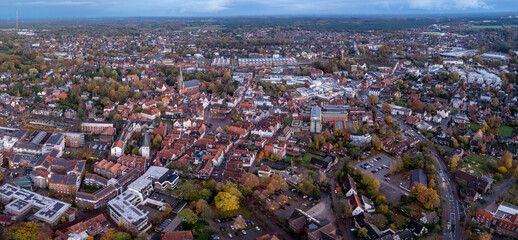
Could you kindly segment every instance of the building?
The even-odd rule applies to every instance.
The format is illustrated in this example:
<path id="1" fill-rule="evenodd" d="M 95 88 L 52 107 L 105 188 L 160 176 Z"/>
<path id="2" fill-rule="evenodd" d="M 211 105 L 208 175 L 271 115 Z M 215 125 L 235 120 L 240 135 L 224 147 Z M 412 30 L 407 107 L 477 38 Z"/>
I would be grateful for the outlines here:
<path id="1" fill-rule="evenodd" d="M 94 237 L 102 233 L 107 231 L 111 225 L 107 219 L 104 214 L 99 214 L 95 216 L 86 220 L 81 221 L 73 225 L 66 228 L 64 233 L 58 230 L 55 233 L 56 236 L 55 240 L 84 240 L 90 237 Z"/>
<path id="2" fill-rule="evenodd" d="M 139 197 L 132 191 L 126 190 L 121 194 L 108 202 L 108 213 L 111 219 L 120 227 L 126 230 L 133 232 L 144 232 L 150 229 L 152 226 L 148 219 L 147 213 L 144 212 L 135 206 L 142 203 Z"/>
<path id="3" fill-rule="evenodd" d="M 22 217 L 35 210 L 33 217 L 52 226 L 57 225 L 65 213 L 71 206 L 71 204 L 60 201 L 23 189 L 21 189 L 9 184 L 5 184 L 0 187 L 0 201 L 5 204 L 5 208 L 4 213 L 8 213 L 13 215 Z"/>
<path id="4" fill-rule="evenodd" d="M 106 128 L 113 128 L 113 123 L 81 123 L 81 130 L 82 132 L 86 132 L 97 135 L 102 133 Z"/>
<path id="5" fill-rule="evenodd" d="M 149 158 L 150 156 L 151 143 L 151 139 L 148 133 L 146 132 L 142 138 L 141 143 L 141 145 L 139 151 L 140 155 L 146 158 Z"/>
<path id="6" fill-rule="evenodd" d="M 119 226 L 134 232 L 141 232 L 146 231 L 151 228 L 151 224 L 148 219 L 147 212 L 145 212 L 136 207 L 149 201 L 156 201 L 148 198 L 152 194 L 154 187 L 158 187 L 162 190 L 169 188 L 173 188 L 177 185 L 179 178 L 175 171 L 163 167 L 151 166 L 146 172 L 132 183 L 128 185 L 127 190 L 123 192 L 118 196 L 108 202 L 108 211 L 110 216 Z"/>
<path id="7" fill-rule="evenodd" d="M 320 133 L 322 130 L 322 115 L 321 108 L 317 106 L 313 106 L 311 110 L 310 121 L 310 132 L 315 133 Z"/>
<path id="8" fill-rule="evenodd" d="M 427 178 L 426 174 L 423 169 L 415 169 L 411 171 L 412 176 L 411 177 L 412 181 L 411 184 L 412 188 L 416 183 L 419 183 L 426 187 L 427 187 Z"/>

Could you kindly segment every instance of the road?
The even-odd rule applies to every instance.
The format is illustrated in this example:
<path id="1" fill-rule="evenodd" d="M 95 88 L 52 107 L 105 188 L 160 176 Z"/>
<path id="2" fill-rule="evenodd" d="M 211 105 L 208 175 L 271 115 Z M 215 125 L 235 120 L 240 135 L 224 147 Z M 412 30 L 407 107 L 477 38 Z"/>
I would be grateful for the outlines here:
<path id="1" fill-rule="evenodd" d="M 352 234 L 349 230 L 347 225 L 348 225 L 346 221 L 344 221 L 340 218 L 340 214 L 336 212 L 337 210 L 338 209 L 334 209 L 334 211 L 336 216 L 337 224 L 342 236 L 345 239 L 355 239 L 352 235 Z M 331 194 L 332 206 L 338 206 L 338 203 L 334 189 L 335 185 L 335 179 L 334 174 L 331 174 L 331 177 L 328 178 L 330 179 L 329 183 L 331 187 Z"/>
<path id="2" fill-rule="evenodd" d="M 440 193 L 442 193 L 443 203 L 443 235 L 445 240 L 461 239 L 461 229 L 460 220 L 461 214 L 460 209 L 460 205 L 456 190 L 455 183 L 451 180 L 449 172 L 445 164 L 441 159 L 435 149 L 430 148 L 430 152 L 432 153 L 436 160 L 436 167 L 440 177 L 438 179 L 439 186 L 442 186 L 445 191 Z M 402 120 L 395 118 L 401 128 L 409 131 L 413 131 L 415 136 L 417 136 L 422 141 L 426 140 L 422 133 L 413 129 L 405 124 Z M 450 229 L 447 227 L 451 225 Z M 466 214 L 463 211 L 462 214 Z"/>

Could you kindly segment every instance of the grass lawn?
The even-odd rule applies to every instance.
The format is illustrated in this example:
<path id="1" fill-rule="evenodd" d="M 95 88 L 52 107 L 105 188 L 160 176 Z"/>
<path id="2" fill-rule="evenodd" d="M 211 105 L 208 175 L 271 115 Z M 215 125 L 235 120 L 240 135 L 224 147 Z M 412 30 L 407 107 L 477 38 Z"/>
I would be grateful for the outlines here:
<path id="1" fill-rule="evenodd" d="M 84 188 L 84 192 L 92 194 L 98 191 L 100 189 L 98 188 L 94 188 L 96 187 L 84 185 L 83 190 Z"/>
<path id="2" fill-rule="evenodd" d="M 468 161 L 463 164 L 466 168 L 467 172 L 472 173 L 476 176 L 480 177 L 485 174 L 488 173 L 489 169 L 487 167 L 487 161 L 490 159 L 479 155 L 472 154 L 467 157 L 466 157 Z"/>
<path id="3" fill-rule="evenodd" d="M 512 127 L 506 126 L 501 126 L 499 130 L 498 136 L 499 135 L 500 136 L 510 137 L 514 137 L 513 136 L 514 129 Z"/>
<path id="4" fill-rule="evenodd" d="M 396 105 L 404 107 L 406 107 L 407 101 L 405 100 L 398 100 L 400 101 L 396 103 Z"/>
<path id="5" fill-rule="evenodd" d="M 473 131 L 475 132 L 479 130 L 481 127 L 479 124 L 470 124 L 469 128 Z"/>
<path id="6" fill-rule="evenodd" d="M 219 218 L 232 217 L 240 215 L 244 217 L 245 218 L 247 218 L 251 216 L 251 213 L 243 206 L 238 209 L 233 211 L 225 212 L 219 211 L 218 209 L 214 208 L 212 208 L 212 209 L 215 214 L 215 218 Z"/>
<path id="7" fill-rule="evenodd" d="M 501 29 L 504 27 L 501 25 L 474 25 L 470 27 L 473 29 Z"/>
<path id="8" fill-rule="evenodd" d="M 316 158 L 320 160 L 324 159 L 324 156 L 319 155 L 311 153 L 305 153 L 302 159 L 302 166 L 303 166 L 307 168 L 308 168 L 309 163 L 312 157 Z"/>

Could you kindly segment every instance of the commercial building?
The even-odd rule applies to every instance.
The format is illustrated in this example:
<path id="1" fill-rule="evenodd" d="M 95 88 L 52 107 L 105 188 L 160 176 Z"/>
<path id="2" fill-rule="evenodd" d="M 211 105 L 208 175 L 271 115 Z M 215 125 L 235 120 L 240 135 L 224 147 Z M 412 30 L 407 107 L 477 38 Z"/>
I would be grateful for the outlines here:
<path id="1" fill-rule="evenodd" d="M 60 221 L 61 217 L 71 206 L 71 204 L 60 201 L 23 189 L 21 189 L 9 184 L 5 184 L 0 187 L 0 201 L 5 204 L 5 212 L 16 216 L 23 217 L 33 210 L 36 212 L 32 217 L 36 219 L 54 226 Z"/>
<path id="2" fill-rule="evenodd" d="M 320 133 L 322 130 L 322 117 L 321 108 L 317 106 L 313 106 L 311 110 L 310 127 L 310 132 L 315 133 Z"/>

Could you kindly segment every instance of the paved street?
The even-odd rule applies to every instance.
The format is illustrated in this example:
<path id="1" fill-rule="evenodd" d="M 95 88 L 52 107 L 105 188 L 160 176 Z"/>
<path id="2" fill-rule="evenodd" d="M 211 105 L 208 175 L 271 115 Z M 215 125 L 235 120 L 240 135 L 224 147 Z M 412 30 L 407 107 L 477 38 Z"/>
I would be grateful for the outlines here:
<path id="1" fill-rule="evenodd" d="M 442 198 L 445 199 L 443 206 L 443 224 L 443 235 L 445 240 L 457 239 L 461 239 L 461 235 L 462 229 L 460 223 L 461 212 L 460 211 L 460 205 L 456 190 L 455 183 L 451 181 L 451 177 L 449 172 L 445 164 L 441 159 L 437 152 L 432 148 L 430 148 L 430 151 L 434 156 L 436 160 L 436 167 L 438 172 L 440 176 L 438 180 L 438 184 L 444 187 L 445 192 L 440 192 Z M 401 128 L 409 131 L 413 131 L 416 136 L 422 141 L 426 139 L 421 132 L 416 131 L 412 128 L 407 125 L 401 120 L 397 118 L 395 118 Z"/>

